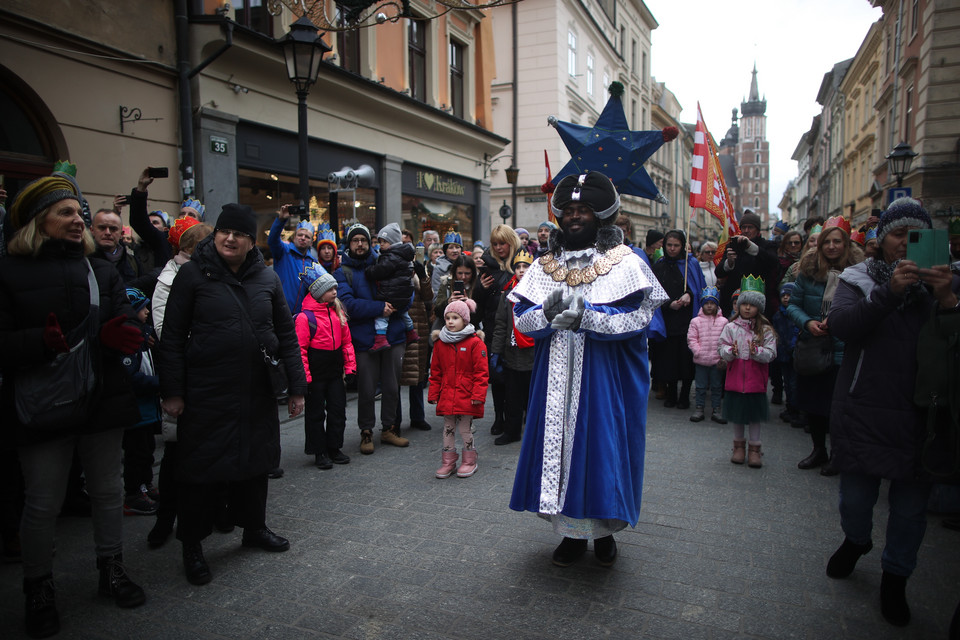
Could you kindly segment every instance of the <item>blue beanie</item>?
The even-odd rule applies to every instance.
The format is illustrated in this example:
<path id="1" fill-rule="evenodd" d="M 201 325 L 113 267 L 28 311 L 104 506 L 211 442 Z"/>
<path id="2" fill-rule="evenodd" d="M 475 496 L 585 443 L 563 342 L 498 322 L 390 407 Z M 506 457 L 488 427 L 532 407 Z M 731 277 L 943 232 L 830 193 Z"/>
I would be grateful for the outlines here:
<path id="1" fill-rule="evenodd" d="M 927 212 L 917 200 L 907 197 L 896 200 L 888 206 L 881 217 L 877 227 L 876 235 L 878 243 L 882 243 L 885 236 L 893 229 L 905 226 L 927 229 L 932 228 L 932 221 Z"/>

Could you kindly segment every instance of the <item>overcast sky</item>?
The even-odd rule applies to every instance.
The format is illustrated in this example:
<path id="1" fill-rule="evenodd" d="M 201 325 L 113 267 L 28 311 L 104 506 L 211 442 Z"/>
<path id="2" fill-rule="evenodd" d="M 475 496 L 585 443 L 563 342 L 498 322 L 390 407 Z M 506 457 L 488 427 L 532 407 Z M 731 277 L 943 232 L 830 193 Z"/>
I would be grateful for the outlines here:
<path id="1" fill-rule="evenodd" d="M 770 186 L 769 211 L 778 212 L 778 205 L 789 180 L 797 176 L 797 163 L 790 158 L 802 134 L 808 131 L 813 117 L 821 112 L 816 96 L 824 75 L 835 63 L 854 57 L 871 24 L 883 15 L 866 0 L 740 0 L 736 2 L 713 0 L 644 0 L 660 26 L 652 32 L 651 74 L 675 94 L 683 108 L 680 121 L 695 123 L 698 100 L 709 131 L 719 143 L 731 123 L 731 112 L 748 96 L 753 66 L 756 61 L 759 92 L 767 101 L 767 138 L 770 144 Z"/>

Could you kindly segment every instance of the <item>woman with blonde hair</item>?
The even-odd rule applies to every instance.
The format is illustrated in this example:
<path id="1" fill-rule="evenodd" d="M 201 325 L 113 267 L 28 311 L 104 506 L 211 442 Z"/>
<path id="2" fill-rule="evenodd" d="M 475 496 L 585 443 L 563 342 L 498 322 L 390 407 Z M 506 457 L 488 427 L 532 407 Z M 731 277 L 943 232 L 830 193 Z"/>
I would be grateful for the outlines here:
<path id="1" fill-rule="evenodd" d="M 801 329 L 797 342 L 831 336 L 827 316 L 842 270 L 863 261 L 863 254 L 859 247 L 850 241 L 849 222 L 839 217 L 828 219 L 819 235 L 816 249 L 805 253 L 799 262 L 798 275 L 789 305 L 786 310 L 788 317 Z M 826 446 L 826 436 L 829 430 L 829 419 L 834 387 L 842 359 L 844 343 L 832 336 L 832 359 L 822 371 L 797 375 L 797 406 L 806 416 L 813 445 L 813 451 L 797 464 L 799 469 L 812 469 L 821 467 L 821 475 L 835 475 Z"/>
<path id="2" fill-rule="evenodd" d="M 25 485 L 25 500 L 20 528 L 22 548 L 26 630 L 30 637 L 46 637 L 60 631 L 52 573 L 55 530 L 75 449 L 83 465 L 91 509 L 100 594 L 111 598 L 119 607 L 136 607 L 146 602 L 144 591 L 126 575 L 122 555 L 123 488 L 120 481 L 123 429 L 139 421 L 139 410 L 121 359 L 137 351 L 143 340 L 139 329 L 125 323 L 133 314 L 118 272 L 109 262 L 89 257 L 95 250 L 94 241 L 83 222 L 79 191 L 74 183 L 60 176 L 49 176 L 25 185 L 10 208 L 8 229 L 14 232 L 0 270 L 0 372 L 4 380 L 0 412 L 6 443 L 17 448 Z"/>
<path id="3" fill-rule="evenodd" d="M 520 236 L 511 228 L 503 223 L 493 228 L 490 235 L 490 246 L 477 261 L 479 277 L 473 295 L 478 307 L 475 317 L 481 320 L 481 327 L 484 331 L 488 355 L 491 350 L 497 311 L 503 290 L 513 275 L 512 259 L 520 247 Z M 490 380 L 495 409 L 494 423 L 491 429 L 492 435 L 502 435 L 505 424 L 505 390 L 503 381 L 494 376 Z"/>

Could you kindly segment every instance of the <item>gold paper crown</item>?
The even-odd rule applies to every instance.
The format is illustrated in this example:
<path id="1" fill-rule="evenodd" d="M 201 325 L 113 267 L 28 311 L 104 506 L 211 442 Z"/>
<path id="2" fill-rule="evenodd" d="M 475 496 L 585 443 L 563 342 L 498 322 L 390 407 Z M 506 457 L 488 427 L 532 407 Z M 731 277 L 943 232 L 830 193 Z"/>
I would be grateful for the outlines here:
<path id="1" fill-rule="evenodd" d="M 746 276 L 742 278 L 740 288 L 741 294 L 747 292 L 756 292 L 765 295 L 765 284 L 763 279 L 752 276 Z"/>
<path id="2" fill-rule="evenodd" d="M 534 257 L 527 249 L 521 248 L 515 255 L 511 264 L 515 265 L 519 263 L 524 263 L 530 265 L 533 263 Z"/>

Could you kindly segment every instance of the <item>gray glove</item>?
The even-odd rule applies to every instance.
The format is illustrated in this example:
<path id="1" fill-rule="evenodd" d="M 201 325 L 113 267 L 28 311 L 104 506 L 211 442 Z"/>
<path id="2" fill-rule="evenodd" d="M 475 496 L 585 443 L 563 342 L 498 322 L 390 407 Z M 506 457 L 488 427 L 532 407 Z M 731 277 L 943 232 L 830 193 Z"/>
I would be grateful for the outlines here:
<path id="1" fill-rule="evenodd" d="M 556 316 L 551 322 L 551 328 L 558 330 L 566 330 L 575 331 L 579 329 L 583 314 L 585 309 L 584 302 L 582 295 L 576 294 L 566 309 Z"/>
<path id="2" fill-rule="evenodd" d="M 563 297 L 563 292 L 561 288 L 557 288 L 549 293 L 542 305 L 543 312 L 548 322 L 552 322 L 557 315 L 568 307 L 572 301 L 572 296 L 568 296 L 565 300 Z"/>

